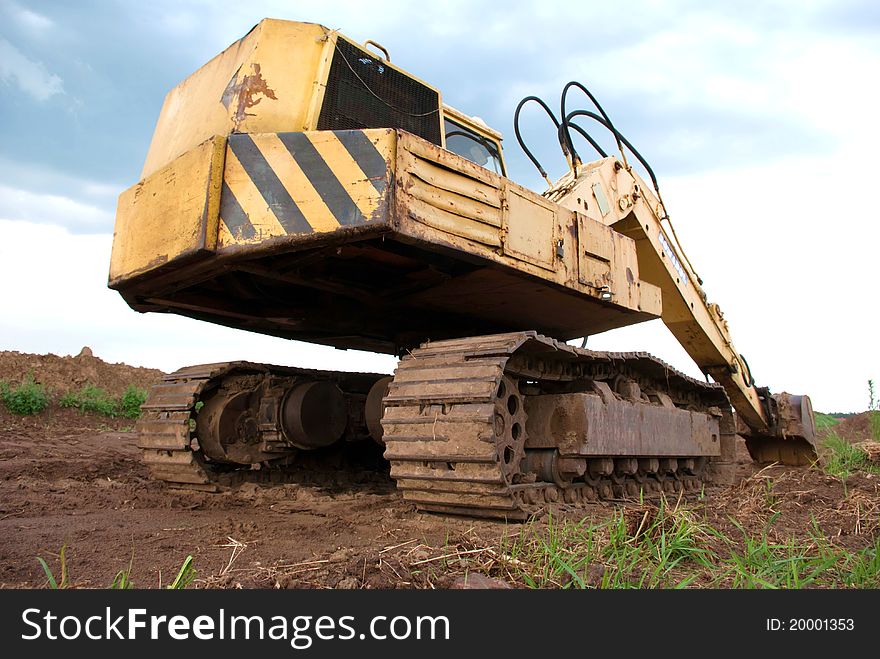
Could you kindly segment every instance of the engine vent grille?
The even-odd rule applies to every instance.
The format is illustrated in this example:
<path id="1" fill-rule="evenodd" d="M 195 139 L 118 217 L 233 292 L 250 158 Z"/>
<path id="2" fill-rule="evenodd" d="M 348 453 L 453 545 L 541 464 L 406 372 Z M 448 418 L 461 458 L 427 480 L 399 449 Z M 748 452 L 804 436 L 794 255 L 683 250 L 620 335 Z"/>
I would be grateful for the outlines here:
<path id="1" fill-rule="evenodd" d="M 340 38 L 337 42 L 331 65 L 322 107 L 317 126 L 318 130 L 337 130 L 375 128 L 399 128 L 417 135 L 437 145 L 441 145 L 441 131 L 438 93 L 419 82 L 388 66 L 378 58 Z"/>

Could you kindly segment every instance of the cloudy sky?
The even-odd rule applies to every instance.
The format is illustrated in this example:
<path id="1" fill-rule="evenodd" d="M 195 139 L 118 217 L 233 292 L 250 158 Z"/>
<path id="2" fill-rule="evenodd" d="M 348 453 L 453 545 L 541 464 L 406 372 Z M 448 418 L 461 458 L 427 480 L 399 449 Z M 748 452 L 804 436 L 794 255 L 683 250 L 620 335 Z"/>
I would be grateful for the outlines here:
<path id="1" fill-rule="evenodd" d="M 316 367 L 391 371 L 394 361 L 388 357 L 333 350 L 238 332 L 182 318 L 134 313 L 106 285 L 116 195 L 137 181 L 164 95 L 174 85 L 267 16 L 322 23 L 360 41 L 372 38 L 387 46 L 394 62 L 442 89 L 445 100 L 505 133 L 510 177 L 541 192 L 542 181 L 517 146 L 512 129 L 512 112 L 521 97 L 535 93 L 556 108 L 561 87 L 572 78 L 589 85 L 622 131 L 653 164 L 678 233 L 713 300 L 722 304 L 739 350 L 747 356 L 759 385 L 811 395 L 817 410 L 854 411 L 867 407 L 867 379 L 880 380 L 878 268 L 880 224 L 876 155 L 880 150 L 880 2 L 847 0 L 603 2 L 385 2 L 210 1 L 0 2 L 0 349 L 75 355 L 86 344 L 101 358 L 171 370 L 187 364 L 238 358 Z M 691 374 L 700 373 L 659 321 L 591 338 L 590 348 L 649 350 Z M 548 123 L 533 107 L 524 119 L 524 133 L 553 177 L 565 172 Z"/>

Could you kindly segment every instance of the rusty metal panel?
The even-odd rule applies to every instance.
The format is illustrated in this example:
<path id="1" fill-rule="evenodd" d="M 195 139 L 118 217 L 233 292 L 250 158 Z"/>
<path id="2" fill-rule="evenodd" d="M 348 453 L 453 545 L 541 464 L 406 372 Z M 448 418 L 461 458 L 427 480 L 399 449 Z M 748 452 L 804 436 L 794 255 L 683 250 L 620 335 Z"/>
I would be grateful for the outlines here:
<path id="1" fill-rule="evenodd" d="M 614 254 L 614 230 L 579 213 L 578 218 L 578 228 L 579 242 L 583 253 L 610 264 Z"/>
<path id="2" fill-rule="evenodd" d="M 617 304 L 654 313 L 660 313 L 660 297 L 657 289 L 640 281 L 636 246 L 635 241 L 605 225 L 579 213 L 578 217 L 578 278 L 580 283 L 589 287 L 595 295 L 601 296 L 603 290 Z M 641 305 L 641 294 L 640 287 L 646 286 L 646 305 Z"/>
<path id="3" fill-rule="evenodd" d="M 324 131 L 233 135 L 229 137 L 220 210 L 219 247 L 259 243 L 276 237 L 330 233 L 346 227 L 361 226 L 384 220 L 395 148 L 393 131 L 385 129 L 359 131 Z"/>
<path id="4" fill-rule="evenodd" d="M 611 229 L 582 215 L 578 214 L 578 279 L 580 283 L 598 290 L 605 286 L 611 287 L 611 261 L 614 255 L 614 244 Z"/>
<path id="5" fill-rule="evenodd" d="M 597 394 L 581 393 L 533 396 L 526 399 L 528 448 L 559 448 L 562 455 L 601 456 L 716 456 L 720 454 L 719 419 L 703 413 L 612 398 L 606 402 Z"/>
<path id="6" fill-rule="evenodd" d="M 210 252 L 216 247 L 217 221 L 225 147 L 225 139 L 215 136 L 119 195 L 109 278 L 111 287 L 175 261 Z"/>
<path id="7" fill-rule="evenodd" d="M 532 193 L 527 196 L 512 186 L 508 186 L 507 211 L 504 215 L 505 227 L 504 253 L 518 259 L 549 270 L 554 270 L 556 257 L 555 242 L 557 238 L 557 205 L 546 202 Z"/>
<path id="8" fill-rule="evenodd" d="M 502 199 L 498 177 L 429 143 L 401 133 L 398 168 L 398 203 L 406 207 L 406 217 L 441 232 L 492 247 L 501 247 L 501 215 Z"/>

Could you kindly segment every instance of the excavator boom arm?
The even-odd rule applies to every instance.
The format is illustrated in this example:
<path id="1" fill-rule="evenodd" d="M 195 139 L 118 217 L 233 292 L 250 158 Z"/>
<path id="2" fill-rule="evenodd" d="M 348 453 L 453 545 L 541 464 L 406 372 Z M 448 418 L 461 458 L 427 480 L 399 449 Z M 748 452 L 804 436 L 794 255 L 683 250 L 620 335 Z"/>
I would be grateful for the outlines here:
<path id="1" fill-rule="evenodd" d="M 753 454 L 761 453 L 761 460 L 778 458 L 786 462 L 802 462 L 815 460 L 815 427 L 808 397 L 783 393 L 771 396 L 767 388 L 756 387 L 748 363 L 734 346 L 728 325 L 718 305 L 709 301 L 700 281 L 674 237 L 664 227 L 664 221 L 668 221 L 663 204 L 639 176 L 613 158 L 606 158 L 581 168 L 579 176 L 567 175 L 546 195 L 552 200 L 609 226 L 635 241 L 640 278 L 660 288 L 662 293 L 662 321 L 704 373 L 723 386 L 738 416 L 740 434 L 746 436 Z"/>

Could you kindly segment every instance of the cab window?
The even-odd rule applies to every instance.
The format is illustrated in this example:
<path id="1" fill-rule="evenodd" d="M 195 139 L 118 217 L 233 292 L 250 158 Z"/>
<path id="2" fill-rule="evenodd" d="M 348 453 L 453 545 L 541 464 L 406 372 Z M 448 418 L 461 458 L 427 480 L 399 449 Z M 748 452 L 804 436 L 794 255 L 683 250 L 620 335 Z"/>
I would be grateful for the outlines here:
<path id="1" fill-rule="evenodd" d="M 447 118 L 444 123 L 447 150 L 451 151 L 473 162 L 498 174 L 504 174 L 497 143 Z"/>

